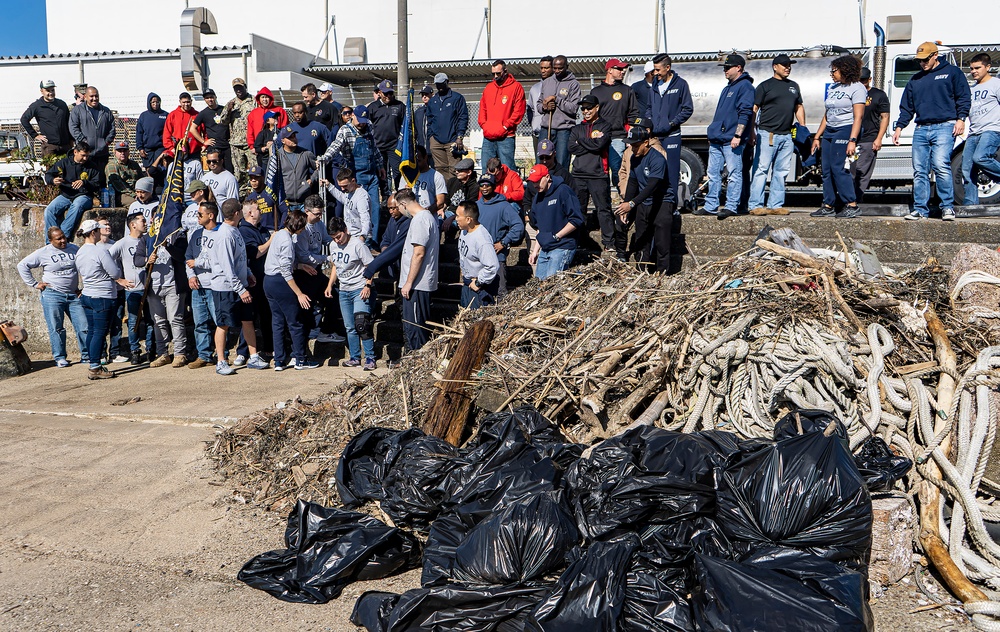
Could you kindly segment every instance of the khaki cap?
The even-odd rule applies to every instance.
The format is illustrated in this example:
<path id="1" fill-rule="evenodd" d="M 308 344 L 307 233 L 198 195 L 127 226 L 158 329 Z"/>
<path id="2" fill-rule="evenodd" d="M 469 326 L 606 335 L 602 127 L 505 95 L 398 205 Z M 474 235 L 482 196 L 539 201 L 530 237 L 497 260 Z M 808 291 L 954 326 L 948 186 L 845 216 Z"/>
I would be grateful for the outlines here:
<path id="1" fill-rule="evenodd" d="M 919 60 L 927 59 L 937 54 L 938 50 L 936 43 L 927 41 L 921 44 L 917 47 L 915 58 Z"/>

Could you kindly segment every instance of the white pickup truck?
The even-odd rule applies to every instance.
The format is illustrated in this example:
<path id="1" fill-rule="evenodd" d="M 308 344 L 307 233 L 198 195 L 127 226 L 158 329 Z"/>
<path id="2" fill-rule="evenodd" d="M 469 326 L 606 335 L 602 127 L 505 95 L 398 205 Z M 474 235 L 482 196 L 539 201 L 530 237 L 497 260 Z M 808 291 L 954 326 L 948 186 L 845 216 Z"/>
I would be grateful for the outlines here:
<path id="1" fill-rule="evenodd" d="M 11 199 L 19 198 L 29 186 L 33 179 L 43 179 L 45 170 L 41 162 L 36 157 L 30 140 L 24 132 L 0 130 L 0 191 L 6 194 Z"/>

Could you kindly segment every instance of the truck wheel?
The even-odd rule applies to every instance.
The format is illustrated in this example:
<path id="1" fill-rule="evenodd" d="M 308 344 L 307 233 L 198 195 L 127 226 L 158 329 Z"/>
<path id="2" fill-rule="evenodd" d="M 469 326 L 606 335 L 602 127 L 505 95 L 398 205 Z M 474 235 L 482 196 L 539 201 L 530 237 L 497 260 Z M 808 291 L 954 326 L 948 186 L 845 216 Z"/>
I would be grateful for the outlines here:
<path id="1" fill-rule="evenodd" d="M 973 174 L 978 190 L 978 204 L 983 205 L 989 205 L 1000 204 L 1000 182 L 995 181 L 986 174 L 974 169 Z M 956 205 L 968 204 L 964 199 L 964 186 L 962 172 L 962 163 L 965 145 L 952 155 L 952 166 L 955 201 Z"/>
<path id="2" fill-rule="evenodd" d="M 686 147 L 682 147 L 680 153 L 680 171 L 679 180 L 682 185 L 686 185 L 689 191 L 693 191 L 700 185 L 705 173 L 705 169 L 704 164 L 696 152 Z"/>

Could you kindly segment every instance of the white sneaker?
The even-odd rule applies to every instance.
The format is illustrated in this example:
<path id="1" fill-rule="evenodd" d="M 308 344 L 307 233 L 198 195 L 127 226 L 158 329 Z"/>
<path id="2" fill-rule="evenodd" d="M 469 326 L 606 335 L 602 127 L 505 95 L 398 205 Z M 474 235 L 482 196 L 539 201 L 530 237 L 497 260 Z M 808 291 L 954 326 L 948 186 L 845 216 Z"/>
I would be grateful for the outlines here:
<path id="1" fill-rule="evenodd" d="M 246 357 L 242 355 L 237 355 L 233 363 L 231 364 L 235 367 L 238 367 L 246 365 L 247 361 Z"/>
<path id="2" fill-rule="evenodd" d="M 316 342 L 321 343 L 325 343 L 342 344 L 346 342 L 346 337 L 340 335 L 335 333 L 323 334 L 325 333 L 321 333 L 316 337 Z"/>
<path id="3" fill-rule="evenodd" d="M 943 209 L 942 212 L 942 221 L 955 221 L 956 217 L 955 211 L 952 209 Z"/>
<path id="4" fill-rule="evenodd" d="M 903 217 L 907 220 L 919 220 L 924 218 L 914 209 Z"/>
<path id="5" fill-rule="evenodd" d="M 115 363 L 125 363 L 130 361 L 130 358 L 119 354 L 114 358 L 112 362 Z"/>

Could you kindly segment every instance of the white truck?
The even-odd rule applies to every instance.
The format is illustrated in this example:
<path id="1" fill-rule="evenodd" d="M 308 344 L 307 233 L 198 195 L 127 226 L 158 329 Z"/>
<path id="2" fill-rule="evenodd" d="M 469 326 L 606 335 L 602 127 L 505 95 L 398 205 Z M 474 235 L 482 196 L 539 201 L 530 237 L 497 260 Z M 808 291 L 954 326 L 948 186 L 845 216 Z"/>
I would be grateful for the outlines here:
<path id="1" fill-rule="evenodd" d="M 44 168 L 42 164 L 35 156 L 31 142 L 27 135 L 20 131 L 12 131 L 0 130 L 0 193 L 6 194 L 10 199 L 24 199 L 23 194 L 30 186 L 33 180 L 41 180 L 44 176 Z"/>
<path id="2" fill-rule="evenodd" d="M 826 91 L 830 83 L 830 61 L 844 54 L 856 55 L 872 72 L 872 86 L 883 89 L 888 95 L 891 105 L 890 126 L 877 160 L 870 190 L 891 189 L 912 186 L 913 174 L 911 158 L 912 137 L 915 126 L 912 122 L 902 133 L 899 147 L 891 143 L 892 125 L 899 117 L 899 104 L 906 82 L 920 69 L 913 56 L 918 42 L 912 42 L 910 16 L 889 16 L 885 29 L 875 24 L 876 45 L 868 49 L 819 46 L 800 50 L 722 51 L 715 53 L 671 54 L 673 70 L 688 82 L 694 104 L 694 114 L 682 127 L 681 184 L 691 194 L 703 181 L 708 152 L 707 128 L 711 121 L 722 89 L 727 84 L 719 63 L 729 52 L 737 52 L 747 59 L 747 70 L 754 78 L 756 84 L 772 76 L 772 59 L 782 52 L 796 60 L 791 76 L 801 87 L 808 127 L 814 134 L 823 115 Z M 994 67 L 1000 66 L 1000 43 L 982 45 L 940 46 L 941 53 L 967 74 L 969 59 L 979 52 L 988 52 L 994 59 Z M 789 189 L 820 190 L 821 181 L 818 169 L 803 169 L 801 159 L 797 154 L 795 168 L 791 170 L 786 182 Z M 1000 184 L 981 174 L 978 179 L 981 205 L 1000 204 Z M 961 167 L 964 138 L 957 138 L 952 158 L 953 173 L 956 177 L 956 203 L 962 198 Z M 632 66 L 625 80 L 630 84 L 643 78 L 643 66 Z"/>

